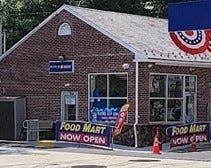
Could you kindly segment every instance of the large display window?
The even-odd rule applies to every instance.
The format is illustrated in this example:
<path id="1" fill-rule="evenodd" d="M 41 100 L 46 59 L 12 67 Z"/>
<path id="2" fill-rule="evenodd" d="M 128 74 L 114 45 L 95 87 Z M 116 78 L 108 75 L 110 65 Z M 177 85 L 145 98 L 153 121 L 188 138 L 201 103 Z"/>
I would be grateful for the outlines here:
<path id="1" fill-rule="evenodd" d="M 89 119 L 91 122 L 106 123 L 115 123 L 116 120 L 120 109 L 127 101 L 128 97 L 127 98 L 128 93 L 127 84 L 128 86 L 127 74 L 123 73 L 120 73 L 116 74 L 89 74 Z"/>
<path id="2" fill-rule="evenodd" d="M 188 75 L 165 74 L 151 74 L 150 77 L 150 121 L 153 122 L 193 122 L 194 120 L 195 111 L 196 103 L 196 76 Z M 191 95 L 192 97 L 188 96 Z"/>

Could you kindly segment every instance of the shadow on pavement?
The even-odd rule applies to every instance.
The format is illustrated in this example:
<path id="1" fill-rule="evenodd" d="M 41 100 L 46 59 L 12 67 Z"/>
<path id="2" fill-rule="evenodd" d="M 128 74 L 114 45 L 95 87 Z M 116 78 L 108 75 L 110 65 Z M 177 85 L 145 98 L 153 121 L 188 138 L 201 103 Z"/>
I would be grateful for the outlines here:
<path id="1" fill-rule="evenodd" d="M 160 162 L 162 160 L 149 159 L 140 159 L 136 160 L 128 160 L 131 162 Z"/>
<path id="2" fill-rule="evenodd" d="M 107 166 L 103 166 L 93 165 L 79 165 L 77 166 L 73 166 L 70 168 L 107 168 Z"/>

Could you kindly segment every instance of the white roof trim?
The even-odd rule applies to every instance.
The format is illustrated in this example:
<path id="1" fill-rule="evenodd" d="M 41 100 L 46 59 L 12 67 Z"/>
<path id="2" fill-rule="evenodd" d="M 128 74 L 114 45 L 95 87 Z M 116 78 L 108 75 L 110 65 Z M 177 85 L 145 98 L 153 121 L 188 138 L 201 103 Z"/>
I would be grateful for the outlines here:
<path id="1" fill-rule="evenodd" d="M 209 63 L 201 62 L 185 61 L 175 61 L 167 60 L 169 61 L 165 60 L 159 60 L 151 59 L 150 61 L 150 59 L 147 61 L 146 62 L 150 63 L 154 63 L 156 65 L 160 65 L 173 66 L 177 66 L 188 67 L 192 67 L 207 68 L 211 68 L 211 63 L 207 62 Z"/>
<path id="2" fill-rule="evenodd" d="M 11 53 L 12 52 L 25 41 L 30 37 L 37 31 L 47 23 L 54 17 L 58 14 L 63 10 L 65 10 L 69 12 L 78 18 L 94 28 L 110 38 L 118 43 L 129 50 L 130 51 L 136 54 L 135 58 L 138 55 L 138 61 L 145 60 L 147 60 L 148 59 L 146 55 L 141 53 L 141 52 L 136 49 L 130 45 L 126 43 L 120 39 L 116 37 L 109 32 L 105 30 L 96 24 L 75 11 L 74 10 L 71 6 L 67 5 L 64 5 L 59 8 L 59 9 L 54 12 L 42 22 L 25 36 L 8 50 L 2 55 L 0 57 L 0 61 L 5 57 Z M 136 58 L 135 59 L 137 60 Z"/>
<path id="3" fill-rule="evenodd" d="M 2 55 L 0 57 L 0 61 L 5 57 L 11 53 L 12 52 L 25 41 L 30 37 L 37 31 L 41 28 L 47 23 L 54 17 L 64 9 L 63 6 L 61 7 L 56 11 L 54 12 L 42 22 L 36 27 L 26 35 L 20 40 L 15 44 L 8 50 Z"/>

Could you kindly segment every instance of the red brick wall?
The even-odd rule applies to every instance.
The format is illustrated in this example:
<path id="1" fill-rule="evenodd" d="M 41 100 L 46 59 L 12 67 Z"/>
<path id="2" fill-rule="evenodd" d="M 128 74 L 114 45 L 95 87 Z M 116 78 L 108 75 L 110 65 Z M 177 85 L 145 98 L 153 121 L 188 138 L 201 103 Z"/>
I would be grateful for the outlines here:
<path id="1" fill-rule="evenodd" d="M 207 104 L 210 100 L 210 78 L 211 70 L 207 68 L 192 68 L 195 70 L 193 71 L 190 70 L 191 67 L 165 66 L 154 65 L 150 68 L 148 68 L 148 63 L 140 63 L 139 66 L 139 121 L 139 125 L 137 126 L 138 140 L 138 147 L 152 145 L 155 133 L 157 127 L 159 127 L 161 131 L 162 143 L 169 142 L 169 137 L 166 136 L 166 128 L 170 126 L 163 123 L 149 123 L 150 114 L 149 103 L 150 105 L 149 98 L 149 79 L 150 73 L 163 73 L 178 74 L 182 74 L 197 75 L 197 121 L 207 121 Z M 124 128 L 121 134 L 114 138 L 114 142 L 130 146 L 134 146 L 134 134 L 132 125 L 127 124 Z"/>
<path id="2" fill-rule="evenodd" d="M 60 118 L 60 97 L 61 91 L 69 90 L 70 91 L 78 91 L 79 99 L 79 120 L 87 120 L 88 108 L 88 73 L 93 73 L 128 72 L 129 82 L 129 89 L 133 89 L 128 94 L 129 100 L 132 104 L 130 110 L 129 121 L 133 120 L 134 106 L 134 97 L 135 75 L 134 71 L 135 63 L 133 62 L 134 54 L 129 51 L 93 28 L 67 12 L 63 11 L 51 20 L 0 62 L 0 80 L 1 78 L 0 89 L 5 88 L 5 96 L 26 96 L 27 104 L 27 118 L 50 119 L 55 120 Z M 49 74 L 48 69 L 48 62 L 51 60 L 58 60 L 58 55 L 64 55 L 66 60 L 74 60 L 75 64 L 75 69 L 73 74 Z M 59 27 L 63 22 L 67 22 L 71 25 L 72 35 L 70 36 L 58 36 L 57 33 Z M 122 65 L 124 63 L 130 63 L 130 70 L 123 70 Z M 71 86 L 65 87 L 65 83 L 70 83 Z"/>
<path id="3" fill-rule="evenodd" d="M 69 90 L 70 91 L 77 91 L 79 96 L 79 120 L 87 120 L 88 108 L 88 73 L 99 73 L 128 72 L 128 95 L 130 106 L 128 118 L 129 123 L 133 123 L 135 114 L 135 71 L 134 54 L 88 25 L 67 12 L 63 11 L 51 20 L 0 62 L 0 89 L 5 88 L 5 96 L 26 96 L 27 104 L 27 118 L 50 119 L 55 120 L 60 118 L 60 97 L 61 91 Z M 197 68 L 191 72 L 188 67 L 183 67 L 163 66 L 153 65 L 152 68 L 148 68 L 147 63 L 140 63 L 139 68 L 139 124 L 144 125 L 148 124 L 149 118 L 149 76 L 150 72 L 155 73 L 191 74 L 197 75 L 197 102 L 198 120 L 206 120 L 206 107 L 209 97 L 209 84 L 210 74 L 208 69 Z M 64 55 L 66 60 L 74 60 L 75 64 L 75 69 L 73 74 L 49 74 L 48 69 L 48 62 L 52 60 L 58 60 L 58 55 Z M 68 22 L 71 26 L 72 32 L 72 36 L 57 36 L 58 27 L 64 22 Z M 131 67 L 127 70 L 123 70 L 122 63 L 129 63 Z M 65 87 L 64 85 L 69 82 L 71 86 Z"/>
<path id="4" fill-rule="evenodd" d="M 179 74 L 183 74 L 196 75 L 197 77 L 197 120 L 200 121 L 206 121 L 207 119 L 207 103 L 209 102 L 210 98 L 210 69 L 206 68 L 192 68 L 195 70 L 191 71 L 190 69 L 191 67 L 170 66 L 166 66 L 154 65 L 150 68 L 148 68 L 148 64 L 146 63 L 141 63 L 143 64 L 139 64 L 140 73 L 139 74 L 139 83 L 140 81 L 139 88 L 139 99 L 139 116 L 140 114 L 139 123 L 142 125 L 148 124 L 149 120 L 149 79 L 150 73 L 162 73 Z"/>

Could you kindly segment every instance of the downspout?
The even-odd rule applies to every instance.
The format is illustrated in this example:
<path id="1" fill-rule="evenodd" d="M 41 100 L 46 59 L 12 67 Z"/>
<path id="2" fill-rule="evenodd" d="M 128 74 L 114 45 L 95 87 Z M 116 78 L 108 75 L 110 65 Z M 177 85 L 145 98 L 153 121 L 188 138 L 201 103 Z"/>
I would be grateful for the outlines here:
<path id="1" fill-rule="evenodd" d="M 0 16 L 0 57 L 2 54 L 3 49 L 2 46 L 3 48 L 2 39 L 2 16 Z"/>
<path id="2" fill-rule="evenodd" d="M 135 68 L 136 73 L 135 74 L 135 79 L 136 77 L 135 84 L 135 115 L 134 130 L 134 135 L 135 145 L 136 149 L 138 147 L 138 143 L 137 128 L 139 117 L 139 113 L 138 115 L 139 110 L 138 107 L 139 101 L 138 97 L 139 93 L 138 95 L 139 87 L 139 62 L 143 62 L 148 61 L 148 57 L 145 55 L 139 53 L 135 53 L 135 59 L 134 61 L 136 65 Z"/>
<path id="3" fill-rule="evenodd" d="M 4 41 L 3 47 L 4 45 L 3 49 L 3 53 L 7 52 L 6 51 L 6 30 L 3 30 L 3 43 Z"/>
<path id="4" fill-rule="evenodd" d="M 138 71 L 139 73 L 138 68 L 138 64 L 139 66 L 138 61 L 139 60 L 135 59 L 136 69 L 136 76 L 135 91 L 135 116 L 134 131 L 135 146 L 137 148 L 138 146 L 138 142 L 137 131 L 138 117 L 139 119 L 138 110 Z"/>

